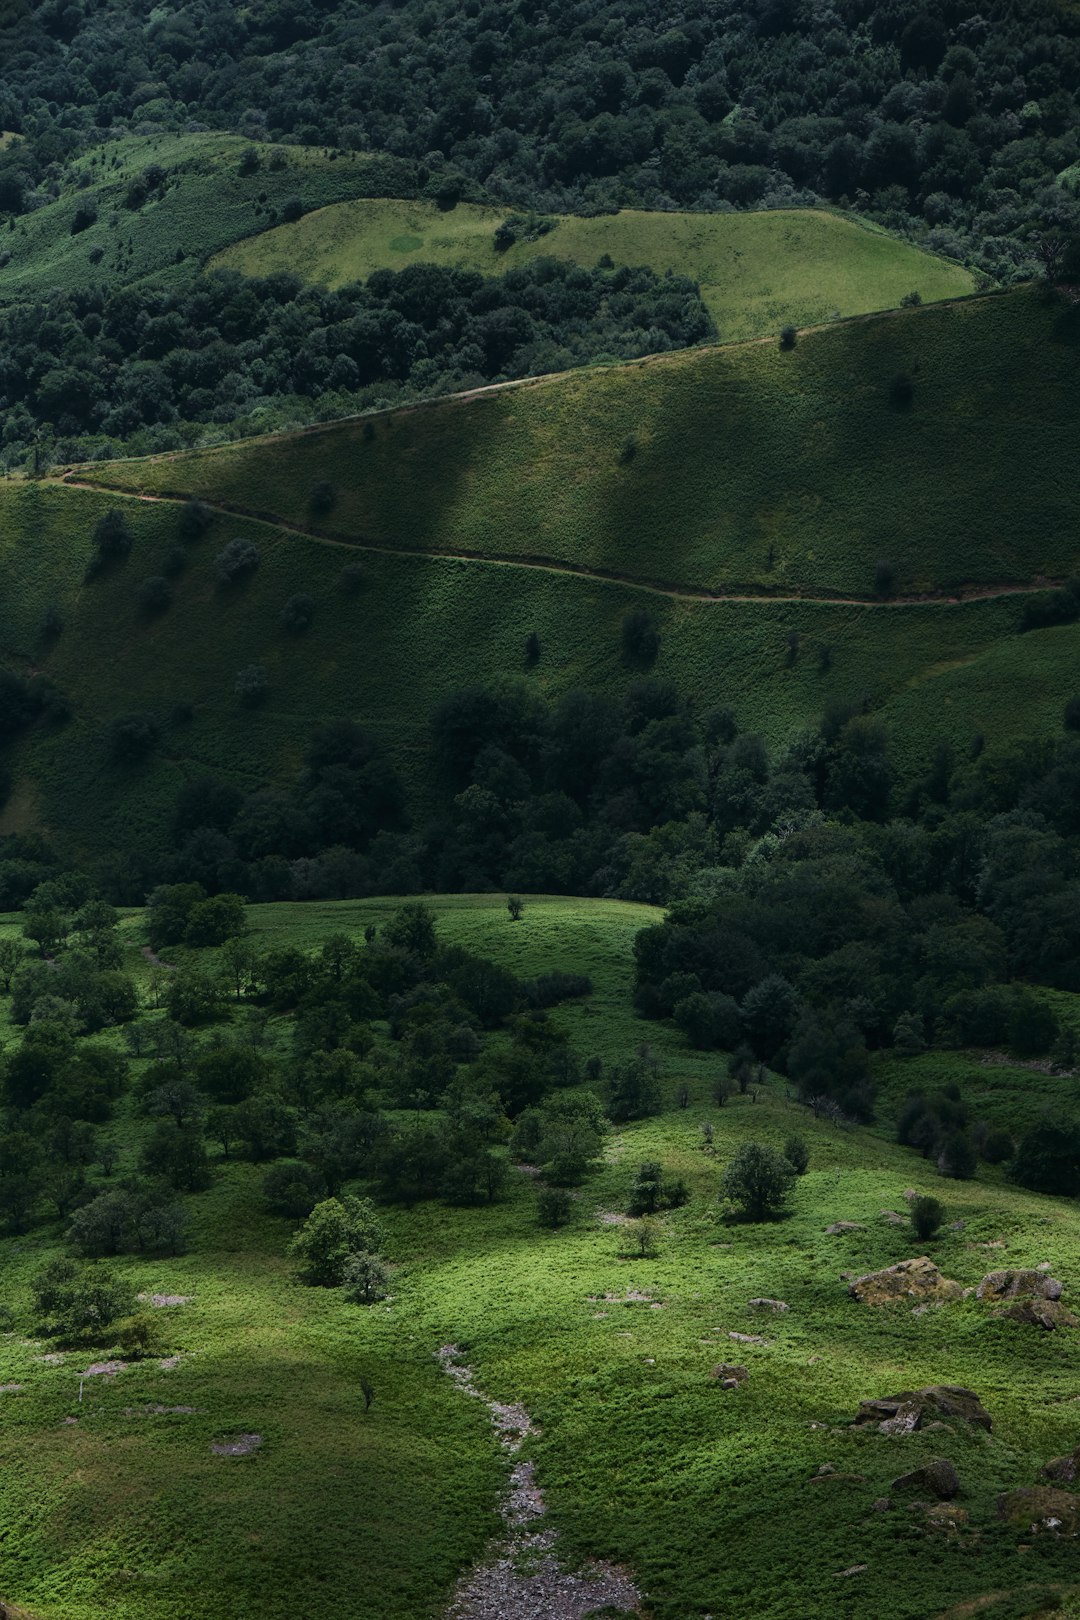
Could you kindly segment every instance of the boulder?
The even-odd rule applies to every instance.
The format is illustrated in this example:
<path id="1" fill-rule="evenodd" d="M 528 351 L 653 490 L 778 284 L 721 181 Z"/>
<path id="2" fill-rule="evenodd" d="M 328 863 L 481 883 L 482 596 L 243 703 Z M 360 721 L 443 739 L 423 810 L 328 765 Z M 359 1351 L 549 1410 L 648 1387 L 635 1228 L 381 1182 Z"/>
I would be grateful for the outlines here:
<path id="1" fill-rule="evenodd" d="M 861 1223 L 842 1220 L 825 1227 L 826 1235 L 834 1235 L 865 1230 L 865 1226 Z"/>
<path id="2" fill-rule="evenodd" d="M 1058 1301 L 1026 1299 L 1016 1301 L 996 1314 L 1026 1325 L 1036 1326 L 1046 1331 L 1052 1331 L 1059 1327 L 1077 1327 L 1079 1319 Z"/>
<path id="3" fill-rule="evenodd" d="M 1070 1453 L 1050 1460 L 1041 1471 L 1042 1477 L 1066 1483 L 1074 1483 L 1080 1476 L 1080 1444 Z"/>
<path id="4" fill-rule="evenodd" d="M 993 1422 L 974 1392 L 961 1386 L 946 1386 L 938 1385 L 862 1402 L 854 1420 L 856 1426 L 876 1426 L 880 1432 L 898 1434 L 914 1432 L 943 1417 L 957 1418 L 990 1431 Z"/>
<path id="5" fill-rule="evenodd" d="M 985 1275 L 976 1288 L 976 1298 L 997 1301 L 1015 1300 L 1025 1298 L 1058 1301 L 1063 1291 L 1063 1284 L 1039 1269 L 1000 1269 Z"/>
<path id="6" fill-rule="evenodd" d="M 1052 1486 L 1027 1486 L 1000 1495 L 997 1505 L 998 1516 L 1016 1528 L 1072 1536 L 1080 1532 L 1080 1496 Z"/>
<path id="7" fill-rule="evenodd" d="M 849 1294 L 861 1303 L 880 1305 L 917 1299 L 931 1298 L 946 1301 L 960 1298 L 964 1292 L 960 1284 L 943 1276 L 938 1267 L 926 1255 L 900 1262 L 892 1266 L 860 1276 L 849 1284 Z"/>
<path id="8" fill-rule="evenodd" d="M 956 1496 L 960 1489 L 960 1481 L 954 1465 L 949 1459 L 937 1458 L 894 1479 L 890 1487 L 893 1492 L 915 1491 L 943 1500 L 948 1500 Z"/>
<path id="9" fill-rule="evenodd" d="M 722 1389 L 730 1391 L 737 1389 L 748 1380 L 748 1370 L 743 1366 L 727 1364 L 719 1364 L 712 1369 L 710 1376 Z"/>
<path id="10" fill-rule="evenodd" d="M 753 1308 L 767 1309 L 777 1312 L 786 1312 L 790 1307 L 784 1302 L 777 1299 L 760 1297 L 749 1299 L 749 1306 Z"/>

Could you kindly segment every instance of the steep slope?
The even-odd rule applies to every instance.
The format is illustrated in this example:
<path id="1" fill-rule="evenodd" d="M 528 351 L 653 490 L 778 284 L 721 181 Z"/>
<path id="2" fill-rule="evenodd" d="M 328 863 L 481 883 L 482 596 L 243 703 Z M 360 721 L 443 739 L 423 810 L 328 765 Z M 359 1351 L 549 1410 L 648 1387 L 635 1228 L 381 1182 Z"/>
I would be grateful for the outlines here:
<path id="1" fill-rule="evenodd" d="M 330 537 L 406 550 L 550 561 L 620 578 L 704 591 L 871 597 L 878 562 L 891 564 L 900 593 L 949 591 L 965 585 L 999 585 L 1070 574 L 1078 558 L 1074 523 L 1080 470 L 1073 451 L 1080 414 L 1076 383 L 1080 305 L 1027 288 L 1016 293 L 858 321 L 805 334 L 791 353 L 765 343 L 691 352 L 618 368 L 575 373 L 287 437 L 80 471 L 81 479 L 137 492 L 197 494 L 217 503 L 310 526 L 309 492 L 319 480 L 334 484 L 337 504 L 316 526 Z"/>

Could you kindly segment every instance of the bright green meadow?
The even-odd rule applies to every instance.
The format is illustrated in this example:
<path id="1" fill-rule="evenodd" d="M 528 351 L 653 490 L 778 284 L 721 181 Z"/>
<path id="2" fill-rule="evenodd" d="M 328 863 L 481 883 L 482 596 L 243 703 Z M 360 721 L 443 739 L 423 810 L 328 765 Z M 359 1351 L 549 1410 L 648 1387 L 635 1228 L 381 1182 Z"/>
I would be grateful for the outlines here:
<path id="1" fill-rule="evenodd" d="M 192 1296 L 161 1315 L 175 1367 L 146 1362 L 78 1384 L 86 1357 L 69 1352 L 56 1364 L 21 1330 L 0 1340 L 0 1400 L 0 1591 L 44 1620 L 340 1620 L 433 1620 L 491 1532 L 506 1467 L 480 1404 L 463 1397 L 436 1366 L 439 1345 L 457 1343 L 486 1394 L 525 1404 L 541 1432 L 526 1443 L 566 1560 L 608 1557 L 631 1568 L 653 1619 L 928 1620 L 988 1595 L 977 1611 L 1004 1620 L 1076 1580 L 1071 1543 L 1015 1533 L 994 1515 L 998 1491 L 1034 1481 L 1040 1464 L 1080 1440 L 1073 1339 L 996 1320 L 973 1298 L 916 1316 L 906 1305 L 876 1310 L 849 1299 L 844 1277 L 920 1252 L 907 1231 L 881 1219 L 914 1186 L 943 1196 L 951 1223 L 928 1250 L 946 1274 L 970 1286 L 993 1266 L 1049 1263 L 1070 1284 L 1080 1264 L 1080 1219 L 1072 1206 L 1016 1191 L 990 1170 L 974 1182 L 946 1183 L 878 1131 L 836 1129 L 788 1101 L 780 1079 L 718 1110 L 710 1092 L 722 1058 L 691 1053 L 673 1031 L 634 1020 L 627 996 L 632 936 L 659 913 L 614 902 L 534 898 L 514 925 L 500 895 L 435 898 L 439 933 L 527 973 L 560 966 L 592 975 L 593 996 L 552 1016 L 568 1025 L 579 1052 L 619 1057 L 648 1037 L 661 1060 L 668 1106 L 660 1117 L 612 1132 L 601 1171 L 580 1190 L 570 1226 L 554 1235 L 537 1229 L 532 1181 L 515 1172 L 507 1199 L 491 1208 L 387 1210 L 392 1300 L 364 1311 L 292 1281 L 284 1255 L 288 1224 L 260 1213 L 257 1168 L 219 1163 L 212 1190 L 195 1196 L 191 1252 L 172 1260 L 118 1262 L 143 1291 Z M 715 1199 L 720 1171 L 738 1142 L 752 1138 L 780 1144 L 794 1128 L 807 1138 L 812 1159 L 786 1220 L 759 1226 L 724 1225 Z M 973 1386 L 994 1418 L 992 1436 L 964 1428 L 892 1439 L 848 1427 L 860 1399 L 935 1381 Z M 663 1220 L 657 1259 L 627 1259 L 624 1230 L 599 1218 L 623 1210 L 636 1164 L 655 1156 L 691 1183 L 691 1204 Z M 253 942 L 314 948 L 331 932 L 357 933 L 396 904 L 391 900 L 251 908 Z M 945 1451 L 962 1479 L 960 1525 L 935 1525 L 904 1499 L 877 1511 L 894 1475 Z M 3 1298 L 21 1308 L 27 1276 L 59 1242 L 59 1234 L 3 1242 Z M 241 1433 L 261 1433 L 264 1445 L 248 1459 L 213 1455 L 210 1444 Z M 708 1376 L 719 1361 L 745 1364 L 750 1382 L 729 1395 Z M 135 1121 L 123 1115 L 112 1128 L 126 1155 L 133 1152 Z M 140 915 L 124 923 L 142 971 Z M 759 1295 L 786 1301 L 782 1316 L 750 1307 Z M 863 1229 L 832 1237 L 823 1228 L 843 1218 Z M 371 1412 L 363 1412 L 361 1376 L 376 1390 Z M 714 1152 L 705 1150 L 702 1123 L 714 1125 Z M 826 1463 L 842 1478 L 810 1483 Z M 761 1345 L 732 1341 L 732 1331 L 763 1337 Z"/>
<path id="2" fill-rule="evenodd" d="M 229 267 L 253 276 L 286 270 L 332 287 L 367 278 L 374 270 L 424 262 L 496 275 L 545 255 L 590 267 L 606 254 L 618 265 L 647 265 L 659 274 L 669 271 L 695 279 L 722 341 L 736 341 L 775 332 L 788 323 L 804 326 L 894 306 L 915 290 L 925 303 L 970 293 L 976 284 L 967 269 L 829 211 L 803 209 L 721 214 L 655 213 L 631 209 L 593 217 L 555 216 L 554 228 L 498 252 L 493 235 L 508 213 L 463 202 L 449 212 L 421 200 L 364 198 L 326 207 L 233 244 L 210 259 L 208 268 Z"/>

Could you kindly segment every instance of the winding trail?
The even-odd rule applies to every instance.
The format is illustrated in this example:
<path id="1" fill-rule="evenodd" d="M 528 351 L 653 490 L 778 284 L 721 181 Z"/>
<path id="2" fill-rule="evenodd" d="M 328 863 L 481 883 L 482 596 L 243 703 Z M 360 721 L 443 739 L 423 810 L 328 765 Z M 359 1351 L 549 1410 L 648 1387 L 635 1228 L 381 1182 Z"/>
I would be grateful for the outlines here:
<path id="1" fill-rule="evenodd" d="M 641 1596 L 628 1573 L 608 1563 L 594 1562 L 575 1572 L 564 1568 L 555 1552 L 557 1532 L 540 1524 L 547 1512 L 543 1492 L 535 1483 L 531 1459 L 515 1462 L 500 1510 L 507 1533 L 492 1544 L 484 1561 L 461 1578 L 446 1614 L 446 1620 L 584 1620 L 598 1610 L 617 1611 L 630 1617 L 641 1613 Z M 538 1432 L 523 1405 L 499 1403 L 477 1388 L 472 1369 L 464 1363 L 456 1345 L 445 1344 L 435 1353 L 442 1367 L 461 1392 L 486 1404 L 492 1423 L 506 1452 L 515 1457 L 525 1439 Z"/>
<path id="2" fill-rule="evenodd" d="M 975 585 L 948 591 L 906 594 L 883 598 L 833 595 L 808 591 L 797 593 L 754 591 L 739 587 L 717 590 L 681 585 L 539 555 L 516 555 L 449 548 L 404 546 L 382 541 L 344 537 L 285 520 L 272 513 L 234 503 L 199 498 L 204 506 L 221 515 L 239 518 L 322 545 L 356 553 L 423 559 L 432 558 L 484 565 L 496 568 L 517 568 L 587 579 L 603 584 L 615 584 L 670 599 L 709 603 L 778 604 L 810 603 L 827 606 L 885 610 L 916 606 L 960 606 L 971 602 L 1034 594 L 1060 587 L 1063 581 L 1048 578 L 1000 585 Z M 182 504 L 193 498 L 191 492 L 167 490 L 149 493 L 99 481 L 80 479 L 73 473 L 53 475 L 39 482 L 145 503 Z"/>

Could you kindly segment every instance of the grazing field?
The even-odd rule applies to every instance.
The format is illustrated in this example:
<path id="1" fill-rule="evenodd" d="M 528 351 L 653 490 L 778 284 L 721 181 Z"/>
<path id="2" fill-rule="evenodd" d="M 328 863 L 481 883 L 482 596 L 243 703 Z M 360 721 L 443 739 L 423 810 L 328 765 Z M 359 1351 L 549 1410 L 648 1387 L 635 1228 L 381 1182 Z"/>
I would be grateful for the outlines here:
<path id="1" fill-rule="evenodd" d="M 0 302 L 24 301 L 55 289 L 110 288 L 155 276 L 166 282 L 185 276 L 210 254 L 278 215 L 285 202 L 298 195 L 310 206 L 402 188 L 412 173 L 411 166 L 388 158 L 335 155 L 318 148 L 277 148 L 219 132 L 179 135 L 165 133 L 123 137 L 94 148 L 74 162 L 56 200 L 12 222 L 2 241 L 9 259 L 0 269 Z M 153 166 L 164 172 L 165 179 L 136 204 L 131 199 L 131 184 Z M 95 216 L 80 228 L 75 219 L 78 211 Z M 243 154 L 254 154 L 255 161 L 240 167 Z"/>
<path id="2" fill-rule="evenodd" d="M 537 1228 L 532 1178 L 515 1172 L 502 1202 L 473 1210 L 430 1204 L 385 1211 L 392 1299 L 364 1310 L 293 1281 L 285 1256 L 289 1223 L 262 1213 L 258 1168 L 217 1161 L 212 1188 L 194 1196 L 191 1250 L 175 1259 L 116 1261 L 141 1290 L 185 1300 L 159 1311 L 174 1366 L 146 1361 L 78 1382 L 88 1357 L 71 1351 L 54 1363 L 27 1332 L 26 1280 L 60 1239 L 2 1240 L 2 1300 L 16 1311 L 16 1328 L 0 1344 L 0 1413 L 0 1591 L 45 1620 L 292 1620 L 437 1620 L 458 1574 L 483 1556 L 507 1469 L 480 1402 L 464 1398 L 437 1366 L 438 1348 L 456 1343 L 486 1395 L 525 1407 L 539 1431 L 524 1443 L 567 1563 L 599 1556 L 628 1567 L 654 1620 L 752 1614 L 760 1620 L 913 1620 L 976 1611 L 1003 1620 L 1076 1589 L 1072 1542 L 1007 1526 L 995 1514 L 998 1492 L 1034 1483 L 1044 1462 L 1080 1441 L 1072 1330 L 1047 1333 L 997 1319 L 974 1296 L 917 1314 L 906 1304 L 876 1309 L 851 1300 L 844 1278 L 922 1252 L 906 1227 L 887 1222 L 914 1186 L 944 1199 L 949 1224 L 927 1250 L 948 1276 L 970 1286 L 992 1267 L 1050 1264 L 1072 1298 L 1080 1265 L 1080 1219 L 1074 1206 L 1019 1192 L 986 1168 L 976 1182 L 945 1182 L 879 1131 L 835 1128 L 788 1101 L 782 1080 L 717 1109 L 710 1090 L 724 1058 L 691 1053 L 669 1028 L 641 1024 L 628 1011 L 632 935 L 659 914 L 646 907 L 560 898 L 533 898 L 516 924 L 499 895 L 435 897 L 438 933 L 524 973 L 562 967 L 592 975 L 593 995 L 551 1016 L 570 1027 L 578 1051 L 616 1057 L 651 1039 L 661 1063 L 667 1107 L 659 1117 L 612 1131 L 601 1170 L 580 1188 L 569 1225 L 554 1234 Z M 782 1142 L 795 1129 L 807 1139 L 811 1159 L 786 1219 L 758 1226 L 726 1225 L 715 1202 L 721 1170 L 740 1141 Z M 992 1434 L 959 1422 L 899 1438 L 849 1426 L 860 1401 L 934 1382 L 973 1387 L 993 1419 Z M 384 921 L 396 902 L 390 900 L 250 908 L 253 943 L 313 949 L 330 934 Z M 691 1203 L 661 1220 L 657 1256 L 632 1260 L 619 1216 L 639 1162 L 650 1157 L 687 1178 Z M 952 1508 L 934 1512 L 891 1486 L 894 1477 L 939 1455 L 955 1462 L 962 1489 Z M 123 1169 L 133 1160 L 141 1123 L 125 1104 L 113 1126 Z M 748 1382 L 728 1393 L 709 1376 L 718 1362 L 744 1365 Z M 254 1435 L 262 1442 L 247 1456 L 216 1455 L 211 1448 Z M 141 916 L 124 921 L 133 961 L 140 961 Z M 975 1072 L 958 1058 L 953 1071 L 963 1090 Z M 359 1379 L 370 1379 L 375 1402 L 365 1414 Z M 756 1297 L 783 1301 L 785 1313 L 752 1307 Z M 270 1038 L 281 1045 L 290 1020 L 277 1017 Z"/>
<path id="3" fill-rule="evenodd" d="M 836 702 L 872 703 L 895 733 L 895 759 L 905 774 L 925 770 L 939 738 L 963 751 L 976 731 L 1000 741 L 1059 730 L 1063 705 L 1074 689 L 1080 630 L 1075 624 L 1017 635 L 1018 598 L 1002 597 L 960 604 L 836 605 L 814 601 L 699 601 L 566 573 L 402 553 L 363 552 L 364 588 L 354 596 L 341 590 L 341 571 L 356 550 L 225 514 L 192 546 L 166 611 L 148 614 L 137 598 L 142 580 L 160 572 L 179 535 L 176 504 L 119 498 L 135 539 L 130 559 L 84 583 L 94 524 L 118 497 L 54 484 L 10 483 L 0 488 L 0 647 L 10 668 L 40 668 L 73 702 L 67 725 L 31 731 L 18 746 L 16 784 L 0 823 L 6 831 L 43 827 L 78 857 L 162 852 L 172 802 L 183 779 L 211 769 L 246 789 L 295 778 L 315 723 L 339 715 L 357 719 L 386 745 L 407 782 L 413 814 L 422 819 L 431 800 L 428 715 L 444 695 L 475 682 L 517 675 L 551 698 L 579 685 L 620 697 L 641 673 L 623 662 L 620 629 L 625 613 L 642 605 L 655 615 L 662 642 L 652 673 L 686 691 L 699 711 L 730 704 L 741 725 L 780 749 Z M 108 721 L 135 708 L 153 714 L 164 728 L 161 750 L 141 764 L 110 763 L 102 734 Z M 262 557 L 250 581 L 225 588 L 216 575 L 214 557 L 232 537 L 250 538 Z M 237 672 L 256 662 L 268 670 L 269 696 L 257 710 L 243 708 L 234 691 Z M 305 635 L 290 635 L 279 622 L 283 604 L 298 590 L 312 595 L 315 618 Z M 541 661 L 526 670 L 524 644 L 531 631 L 540 636 Z M 45 637 L 41 625 L 50 606 L 61 613 L 63 633 Z"/>
<path id="4" fill-rule="evenodd" d="M 588 218 L 556 216 L 553 229 L 517 241 L 500 252 L 493 237 L 508 213 L 463 203 L 449 212 L 422 201 L 366 198 L 326 207 L 233 244 L 210 259 L 208 268 L 229 267 L 254 276 L 285 270 L 333 287 L 367 278 L 374 270 L 424 262 L 498 275 L 538 257 L 549 256 L 591 267 L 606 254 L 618 265 L 644 266 L 696 279 L 722 342 L 731 342 L 776 332 L 787 323 L 803 326 L 896 306 L 904 296 L 916 290 L 925 303 L 972 292 L 974 277 L 960 265 L 931 255 L 880 231 L 867 229 L 839 215 L 805 209 L 711 215 L 630 210 Z"/>
<path id="5" fill-rule="evenodd" d="M 333 482 L 337 504 L 316 526 L 328 536 L 407 550 L 548 561 L 636 581 L 704 591 L 872 597 L 878 563 L 888 563 L 898 592 L 936 592 L 1068 576 L 1076 567 L 1077 460 L 1072 453 L 1080 406 L 1075 377 L 1080 307 L 1053 292 L 1024 291 L 867 319 L 805 334 L 790 353 L 767 343 L 694 351 L 607 369 L 589 369 L 272 439 L 85 469 L 80 478 L 150 493 L 187 493 L 303 526 L 313 524 L 308 498 L 316 480 Z"/>

